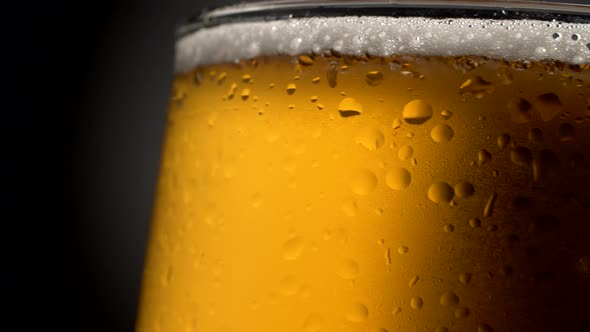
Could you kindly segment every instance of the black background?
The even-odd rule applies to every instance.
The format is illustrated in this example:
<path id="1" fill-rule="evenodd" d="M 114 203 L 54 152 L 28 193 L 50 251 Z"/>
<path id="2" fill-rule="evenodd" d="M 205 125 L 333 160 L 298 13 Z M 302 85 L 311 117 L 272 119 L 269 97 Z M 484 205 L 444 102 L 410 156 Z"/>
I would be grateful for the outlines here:
<path id="1" fill-rule="evenodd" d="M 40 328 L 64 331 L 132 331 L 135 319 L 142 267 L 157 173 L 168 97 L 173 76 L 174 27 L 189 15 L 205 7 L 227 3 L 232 1 L 164 0 L 53 1 L 23 1 L 2 6 L 2 90 L 2 175 L 2 251 L 0 282 L 3 302 L 2 324 L 17 324 L 4 331 L 32 331 Z"/>

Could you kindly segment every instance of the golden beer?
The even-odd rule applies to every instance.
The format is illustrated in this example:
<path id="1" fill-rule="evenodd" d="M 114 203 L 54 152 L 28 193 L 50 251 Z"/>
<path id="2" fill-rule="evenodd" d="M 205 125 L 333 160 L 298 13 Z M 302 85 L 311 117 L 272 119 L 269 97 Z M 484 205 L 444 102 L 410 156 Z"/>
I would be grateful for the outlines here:
<path id="1" fill-rule="evenodd" d="M 590 68 L 585 59 L 513 59 L 471 54 L 353 54 L 333 48 L 286 54 L 262 54 L 236 61 L 202 62 L 177 73 L 173 86 L 136 331 L 234 332 L 473 331 L 590 331 Z M 549 35 L 545 40 L 585 38 L 584 32 L 556 30 L 560 37 Z"/>

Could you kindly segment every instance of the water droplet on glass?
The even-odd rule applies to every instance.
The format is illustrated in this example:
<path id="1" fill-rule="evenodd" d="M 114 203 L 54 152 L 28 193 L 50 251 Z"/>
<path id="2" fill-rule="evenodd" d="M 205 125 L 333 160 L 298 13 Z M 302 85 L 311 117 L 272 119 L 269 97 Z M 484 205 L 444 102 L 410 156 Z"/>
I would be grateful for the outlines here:
<path id="1" fill-rule="evenodd" d="M 457 184 L 456 184 L 454 188 L 455 194 L 459 197 L 464 199 L 469 197 L 473 195 L 474 193 L 474 188 L 472 184 L 468 182 L 461 182 Z"/>
<path id="2" fill-rule="evenodd" d="M 494 192 L 489 197 L 484 208 L 483 213 L 483 217 L 486 218 L 492 216 L 493 212 L 494 205 L 497 198 L 497 194 L 498 193 Z"/>
<path id="3" fill-rule="evenodd" d="M 507 147 L 510 142 L 510 136 L 507 134 L 501 134 L 497 139 L 497 143 L 500 148 L 504 148 Z"/>
<path id="4" fill-rule="evenodd" d="M 408 282 L 408 285 L 410 288 L 417 284 L 418 280 L 419 282 L 419 277 L 420 276 L 416 275 Z"/>
<path id="5" fill-rule="evenodd" d="M 399 315 L 398 314 L 402 311 L 401 307 L 397 306 L 395 306 L 392 308 L 392 312 L 391 312 L 393 316 Z"/>
<path id="6" fill-rule="evenodd" d="M 491 161 L 492 157 L 491 153 L 488 151 L 484 149 L 483 149 L 478 152 L 478 166 L 481 166 Z"/>
<path id="7" fill-rule="evenodd" d="M 288 260 L 296 260 L 301 254 L 304 248 L 304 244 L 303 237 L 299 236 L 294 236 L 287 240 L 283 245 L 283 259 Z"/>
<path id="8" fill-rule="evenodd" d="M 445 307 L 458 305 L 457 304 L 459 303 L 459 298 L 455 293 L 451 291 L 447 291 L 440 296 L 440 305 Z"/>
<path id="9" fill-rule="evenodd" d="M 296 85 L 293 83 L 289 83 L 287 86 L 286 90 L 289 95 L 292 95 L 296 90 Z"/>
<path id="10" fill-rule="evenodd" d="M 427 195 L 429 199 L 433 202 L 438 204 L 441 203 L 446 203 L 450 202 L 454 195 L 454 191 L 452 187 L 448 183 L 442 182 L 435 182 L 429 186 Z"/>
<path id="11" fill-rule="evenodd" d="M 305 55 L 300 55 L 298 59 L 300 64 L 305 65 L 311 65 L 314 63 L 314 59 L 309 55 L 307 55 L 303 54 Z"/>
<path id="12" fill-rule="evenodd" d="M 432 116 L 432 109 L 430 105 L 422 100 L 417 99 L 412 101 L 405 105 L 402 115 L 404 121 L 410 124 L 419 125 L 424 123 L 429 120 Z"/>
<path id="13" fill-rule="evenodd" d="M 397 118 L 395 119 L 394 119 L 392 123 L 392 127 L 393 129 L 397 129 L 401 127 L 401 121 Z"/>
<path id="14" fill-rule="evenodd" d="M 552 93 L 546 93 L 537 97 L 535 101 L 535 107 L 539 112 L 543 121 L 547 122 L 553 119 L 556 115 L 560 113 L 563 107 L 560 98 L 556 94 Z"/>
<path id="15" fill-rule="evenodd" d="M 400 190 L 404 189 L 409 186 L 411 181 L 411 177 L 410 172 L 403 168 L 396 168 L 388 171 L 385 179 L 387 186 L 394 190 Z"/>
<path id="16" fill-rule="evenodd" d="M 467 308 L 465 307 L 462 307 L 455 309 L 453 313 L 456 318 L 465 318 L 469 316 L 470 312 L 471 311 Z"/>
<path id="17" fill-rule="evenodd" d="M 363 108 L 361 104 L 356 100 L 353 98 L 345 98 L 339 103 L 338 110 L 340 113 L 341 117 L 347 117 L 359 115 L 363 112 Z"/>
<path id="18" fill-rule="evenodd" d="M 413 148 L 409 145 L 403 145 L 405 146 L 401 146 L 398 151 L 398 158 L 403 161 L 408 160 L 412 157 L 414 152 Z"/>
<path id="19" fill-rule="evenodd" d="M 376 86 L 380 84 L 383 79 L 383 74 L 379 71 L 371 71 L 366 74 L 366 81 L 368 85 L 372 86 Z"/>
<path id="20" fill-rule="evenodd" d="M 537 128 L 534 128 L 530 130 L 528 134 L 528 137 L 531 142 L 535 144 L 539 144 L 542 143 L 543 139 L 543 133 L 541 129 Z"/>
<path id="21" fill-rule="evenodd" d="M 466 285 L 470 283 L 472 276 L 472 274 L 470 273 L 461 273 L 459 276 L 459 280 L 462 284 Z"/>
<path id="22" fill-rule="evenodd" d="M 355 172 L 352 176 L 350 182 L 350 187 L 353 193 L 360 195 L 367 195 L 374 190 L 377 184 L 377 178 L 374 173 L 366 169 L 362 169 Z"/>
<path id="23" fill-rule="evenodd" d="M 453 232 L 454 230 L 454 225 L 450 224 L 447 224 L 443 226 L 443 230 L 448 233 Z"/>
<path id="24" fill-rule="evenodd" d="M 441 116 L 446 119 L 448 120 L 453 114 L 451 111 L 447 110 L 444 110 L 441 112 Z"/>
<path id="25" fill-rule="evenodd" d="M 359 268 L 357 263 L 354 260 L 350 259 L 343 259 L 339 264 L 337 269 L 337 273 L 341 278 L 346 279 L 350 279 L 350 280 L 354 279 L 358 276 L 359 272 Z"/>
<path id="26" fill-rule="evenodd" d="M 366 321 L 368 318 L 368 310 L 366 306 L 360 303 L 353 303 L 349 308 L 346 314 L 346 318 L 348 321 L 358 323 Z"/>
<path id="27" fill-rule="evenodd" d="M 417 310 L 421 309 L 423 305 L 423 301 L 421 297 L 417 296 L 413 297 L 412 297 L 410 301 L 410 307 L 413 309 Z"/>
<path id="28" fill-rule="evenodd" d="M 445 124 L 439 124 L 433 128 L 431 132 L 431 136 L 434 141 L 438 143 L 442 143 L 450 141 L 453 137 L 454 133 L 453 129 L 449 126 Z"/>
<path id="29" fill-rule="evenodd" d="M 342 210 L 344 214 L 350 217 L 352 217 L 356 216 L 358 209 L 358 207 L 356 201 L 352 198 L 348 198 L 350 199 L 345 199 L 342 205 Z"/>
<path id="30" fill-rule="evenodd" d="M 481 222 L 480 219 L 476 218 L 470 218 L 468 222 L 469 222 L 469 225 L 473 228 L 479 228 L 481 226 Z"/>
<path id="31" fill-rule="evenodd" d="M 399 254 L 406 254 L 409 250 L 410 249 L 406 246 L 403 245 L 399 247 L 397 251 L 398 251 Z"/>
<path id="32" fill-rule="evenodd" d="M 373 151 L 379 148 L 384 144 L 385 138 L 384 134 L 378 129 L 369 127 L 366 127 L 360 131 L 362 132 L 356 137 L 356 142 L 364 147 L 369 150 Z"/>
<path id="33" fill-rule="evenodd" d="M 512 162 L 517 165 L 523 167 L 528 167 L 531 165 L 532 159 L 532 154 L 531 150 L 525 147 L 519 146 L 518 146 L 511 150 L 510 157 Z"/>

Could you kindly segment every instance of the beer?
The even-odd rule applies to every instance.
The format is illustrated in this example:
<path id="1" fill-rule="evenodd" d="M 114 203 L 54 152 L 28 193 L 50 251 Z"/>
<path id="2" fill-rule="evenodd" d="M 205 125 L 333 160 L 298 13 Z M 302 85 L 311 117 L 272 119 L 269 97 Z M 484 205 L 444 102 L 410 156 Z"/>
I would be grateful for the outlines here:
<path id="1" fill-rule="evenodd" d="M 557 22 L 400 19 L 376 18 L 297 19 L 281 22 L 243 23 L 202 30 L 179 41 L 178 71 L 173 87 L 136 331 L 218 331 L 438 331 L 587 331 L 590 326 L 590 139 L 590 72 L 587 43 L 590 27 Z M 371 40 L 383 20 L 399 29 L 393 44 Z M 266 43 L 275 26 L 284 37 L 283 44 Z M 201 46 L 189 39 L 216 36 L 220 43 Z M 301 31 L 331 25 L 332 31 L 311 36 Z M 233 44 L 224 40 L 242 32 Z M 418 22 L 403 32 L 408 20 Z"/>

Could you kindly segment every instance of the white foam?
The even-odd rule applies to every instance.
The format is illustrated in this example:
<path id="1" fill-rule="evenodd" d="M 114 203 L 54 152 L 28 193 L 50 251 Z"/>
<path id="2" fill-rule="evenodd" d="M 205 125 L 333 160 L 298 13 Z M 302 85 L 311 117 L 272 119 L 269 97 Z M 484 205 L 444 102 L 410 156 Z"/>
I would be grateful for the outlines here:
<path id="1" fill-rule="evenodd" d="M 333 49 L 345 54 L 356 55 L 368 53 L 378 56 L 386 56 L 398 54 L 454 56 L 471 55 L 510 60 L 536 60 L 551 59 L 575 64 L 590 63 L 590 24 L 576 24 L 531 20 L 445 19 L 406 17 L 402 18 L 384 17 L 339 17 L 323 18 L 319 17 L 262 22 L 233 23 L 198 30 L 178 40 L 176 46 L 176 72 L 183 72 L 200 65 L 238 61 L 264 55 L 296 55 L 309 52 L 318 52 Z"/>

